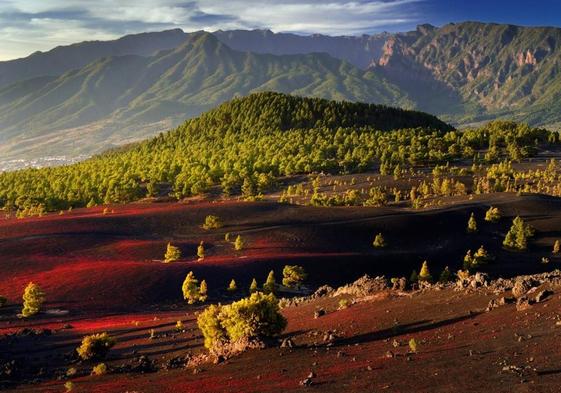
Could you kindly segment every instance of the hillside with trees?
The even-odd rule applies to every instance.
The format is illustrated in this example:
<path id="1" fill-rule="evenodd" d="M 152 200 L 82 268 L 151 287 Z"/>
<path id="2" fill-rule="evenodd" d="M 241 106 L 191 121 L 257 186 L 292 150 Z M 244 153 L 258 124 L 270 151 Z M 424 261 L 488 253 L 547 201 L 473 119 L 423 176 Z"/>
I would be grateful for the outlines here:
<path id="1" fill-rule="evenodd" d="M 52 168 L 22 170 L 0 174 L 0 205 L 12 209 L 22 209 L 38 206 L 51 210 L 105 203 L 121 203 L 160 194 L 167 189 L 177 199 L 204 193 L 217 185 L 225 195 L 241 193 L 245 196 L 254 196 L 272 187 L 279 176 L 325 171 L 336 173 L 348 173 L 368 170 L 381 161 L 394 164 L 421 161 L 442 161 L 449 158 L 448 145 L 454 142 L 446 132 L 453 132 L 451 127 L 432 115 L 375 105 L 296 97 L 277 93 L 258 93 L 245 98 L 236 99 L 185 123 L 176 129 L 145 142 L 123 149 L 106 153 L 75 165 Z M 431 148 L 437 144 L 442 144 L 441 148 Z"/>
<path id="2" fill-rule="evenodd" d="M 40 169 L 28 169 L 0 174 L 0 205 L 9 210 L 35 215 L 43 212 L 99 204 L 124 203 L 147 197 L 169 195 L 178 199 L 204 194 L 210 191 L 228 196 L 239 195 L 246 199 L 254 199 L 275 188 L 280 177 L 317 173 L 345 174 L 375 171 L 398 174 L 423 164 L 432 167 L 458 161 L 500 163 L 491 166 L 488 183 L 475 179 L 477 189 L 489 189 L 494 184 L 497 189 L 513 184 L 499 176 L 510 164 L 510 160 L 516 161 L 535 155 L 537 147 L 559 143 L 559 134 L 510 122 L 494 122 L 480 128 L 459 132 L 432 115 L 375 105 L 296 97 L 277 93 L 257 93 L 244 98 L 235 99 L 185 123 L 176 129 L 145 142 L 123 149 L 111 151 L 74 165 Z M 315 204 L 325 204 L 318 199 Z"/>

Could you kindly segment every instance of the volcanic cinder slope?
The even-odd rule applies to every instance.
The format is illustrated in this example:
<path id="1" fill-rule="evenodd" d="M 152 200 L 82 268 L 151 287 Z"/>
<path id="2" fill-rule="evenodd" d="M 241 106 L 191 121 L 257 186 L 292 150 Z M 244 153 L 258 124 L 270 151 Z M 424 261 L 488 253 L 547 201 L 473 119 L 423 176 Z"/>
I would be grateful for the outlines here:
<path id="1" fill-rule="evenodd" d="M 561 200 L 549 197 L 496 194 L 458 201 L 446 207 L 418 212 L 368 208 L 317 208 L 268 203 L 198 202 L 191 204 L 136 204 L 112 207 L 115 212 L 103 215 L 100 208 L 79 209 L 61 216 L 51 215 L 36 219 L 0 221 L 0 254 L 11 262 L 3 265 L 2 289 L 12 304 L 0 313 L 0 332 L 18 334 L 1 338 L 2 358 L 16 360 L 15 375 L 21 383 L 38 377 L 42 384 L 17 387 L 17 391 L 60 392 L 64 381 L 51 381 L 69 368 L 68 357 L 84 334 L 108 330 L 119 342 L 106 361 L 111 368 L 121 371 L 100 377 L 87 377 L 89 363 L 75 364 L 79 372 L 73 382 L 79 391 L 111 392 L 126 391 L 156 392 L 172 388 L 188 392 L 249 392 L 304 391 L 310 388 L 299 385 L 313 370 L 312 387 L 326 392 L 383 390 L 393 392 L 411 391 L 416 392 L 483 391 L 491 386 L 498 392 L 554 392 L 558 384 L 559 343 L 556 322 L 561 301 L 556 286 L 550 299 L 521 313 L 511 304 L 484 314 L 488 302 L 498 296 L 491 290 L 460 292 L 450 289 L 415 292 L 383 291 L 365 297 L 342 295 L 336 298 L 326 297 L 282 310 L 290 322 L 282 337 L 290 337 L 295 347 L 251 351 L 220 364 L 183 369 L 188 355 L 203 351 L 201 337 L 195 325 L 197 307 L 189 307 L 181 300 L 180 283 L 188 270 L 209 282 L 211 301 L 228 300 L 225 287 L 232 277 L 245 289 L 254 276 L 262 282 L 271 268 L 278 273 L 285 263 L 301 263 L 310 274 L 309 287 L 344 284 L 364 274 L 398 276 L 418 267 L 422 259 L 429 259 L 434 273 L 447 264 L 453 270 L 459 268 L 466 248 L 484 244 L 499 260 L 488 266 L 489 272 L 500 271 L 504 276 L 551 270 L 538 262 L 561 225 Z M 530 253 L 519 254 L 502 250 L 499 246 L 512 216 L 521 214 L 538 230 Z M 30 279 L 41 284 L 47 293 L 46 312 L 30 323 L 14 317 L 22 289 Z M 490 204 L 500 207 L 505 216 L 499 225 L 485 223 L 476 237 L 466 242 L 464 226 L 470 211 L 480 215 Z M 161 260 L 167 240 L 180 246 L 185 256 L 181 261 L 165 265 Z M 237 253 L 223 240 L 225 232 L 239 233 L 247 240 L 247 248 Z M 199 227 L 206 214 L 217 214 L 224 220 L 225 227 L 207 232 Z M 389 247 L 376 252 L 370 245 L 373 232 L 384 231 Z M 209 249 L 204 261 L 195 261 L 195 244 L 204 239 Z M 411 354 L 406 343 L 413 337 L 418 343 L 417 353 Z M 338 310 L 342 297 L 357 302 L 346 309 Z M 183 334 L 174 331 L 176 320 L 183 320 L 187 328 Z M 325 309 L 327 315 L 314 319 L 314 310 Z M 156 338 L 149 339 L 151 328 Z M 24 333 L 23 327 L 35 329 Z"/>

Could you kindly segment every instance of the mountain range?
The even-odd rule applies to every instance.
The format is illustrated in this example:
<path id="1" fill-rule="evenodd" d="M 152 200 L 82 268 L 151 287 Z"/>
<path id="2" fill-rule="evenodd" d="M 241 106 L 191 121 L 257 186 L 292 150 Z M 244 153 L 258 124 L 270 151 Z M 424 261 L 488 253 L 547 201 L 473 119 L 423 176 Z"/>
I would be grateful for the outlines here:
<path id="1" fill-rule="evenodd" d="M 81 43 L 33 54 L 29 57 L 0 63 L 0 154 L 5 158 L 27 158 L 48 155 L 88 155 L 153 135 L 234 97 L 267 90 L 299 95 L 391 105 L 430 112 L 458 126 L 476 123 L 495 118 L 508 118 L 556 128 L 561 122 L 560 100 L 561 90 L 561 29 L 466 22 L 439 27 L 421 25 L 414 31 L 404 33 L 333 37 L 322 35 L 304 36 L 260 30 L 242 30 L 186 33 L 178 29 L 161 32 L 130 35 L 114 41 Z"/>

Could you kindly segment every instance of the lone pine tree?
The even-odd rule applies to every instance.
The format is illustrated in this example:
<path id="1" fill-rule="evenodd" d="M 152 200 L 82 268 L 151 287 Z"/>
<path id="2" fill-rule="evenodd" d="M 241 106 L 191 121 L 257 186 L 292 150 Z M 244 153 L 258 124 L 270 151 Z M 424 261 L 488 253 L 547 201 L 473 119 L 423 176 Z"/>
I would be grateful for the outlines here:
<path id="1" fill-rule="evenodd" d="M 182 285 L 182 291 L 184 299 L 187 300 L 188 304 L 193 304 L 199 300 L 200 296 L 199 290 L 198 281 L 195 277 L 194 273 L 191 270 L 187 275 Z"/>
<path id="2" fill-rule="evenodd" d="M 30 282 L 26 287 L 24 291 L 23 298 L 23 307 L 21 315 L 24 317 L 29 317 L 38 314 L 45 299 L 45 294 L 41 288 L 37 284 Z"/>
<path id="3" fill-rule="evenodd" d="M 197 255 L 200 260 L 204 259 L 205 255 L 205 252 L 204 243 L 205 242 L 201 241 L 198 246 L 197 249 Z"/>
<path id="4" fill-rule="evenodd" d="M 432 277 L 429 270 L 427 261 L 424 261 L 421 268 L 418 278 L 419 281 L 425 281 L 430 282 L 432 279 Z"/>
<path id="5" fill-rule="evenodd" d="M 467 229 L 468 233 L 473 233 L 477 232 L 478 228 L 477 229 L 477 224 L 474 214 L 475 213 L 471 213 L 470 217 L 468 221 Z"/>
<path id="6" fill-rule="evenodd" d="M 382 233 L 378 233 L 375 237 L 373 243 L 373 247 L 378 248 L 382 248 L 386 247 L 386 243 Z"/>
<path id="7" fill-rule="evenodd" d="M 264 282 L 263 289 L 264 293 L 268 294 L 271 293 L 275 294 L 275 287 L 276 283 L 275 282 L 274 272 L 272 269 L 269 273 L 265 283 Z"/>
<path id="8" fill-rule="evenodd" d="M 181 257 L 181 252 L 179 248 L 175 246 L 168 242 L 166 250 L 164 257 L 164 261 L 167 263 L 179 260 Z"/>

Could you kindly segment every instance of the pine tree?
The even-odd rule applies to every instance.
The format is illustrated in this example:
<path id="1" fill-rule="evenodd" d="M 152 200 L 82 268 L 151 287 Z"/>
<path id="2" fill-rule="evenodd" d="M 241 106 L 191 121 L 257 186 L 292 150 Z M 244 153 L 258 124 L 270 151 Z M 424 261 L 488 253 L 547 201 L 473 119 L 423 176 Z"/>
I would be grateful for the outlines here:
<path id="1" fill-rule="evenodd" d="M 375 237 L 373 243 L 373 247 L 378 248 L 382 248 L 386 247 L 385 239 L 383 237 L 382 233 L 378 233 Z"/>
<path id="2" fill-rule="evenodd" d="M 292 288 L 294 287 L 298 288 L 307 277 L 307 275 L 302 266 L 294 265 L 286 265 L 283 269 L 283 277 L 282 284 L 286 287 Z"/>
<path id="3" fill-rule="evenodd" d="M 187 275 L 183 283 L 182 288 L 183 296 L 185 300 L 187 300 L 188 304 L 194 304 L 199 298 L 199 290 L 198 281 L 195 277 L 192 271 L 187 274 Z"/>
<path id="4" fill-rule="evenodd" d="M 254 293 L 258 291 L 258 287 L 257 282 L 255 278 L 254 277 L 250 285 L 249 291 L 250 293 Z"/>
<path id="5" fill-rule="evenodd" d="M 179 248 L 175 246 L 168 242 L 165 255 L 164 256 L 164 261 L 167 263 L 179 260 L 181 257 L 181 252 Z"/>
<path id="6" fill-rule="evenodd" d="M 228 286 L 227 290 L 232 293 L 236 291 L 237 291 L 237 285 L 235 280 L 233 278 L 230 282 L 229 286 Z"/>
<path id="7" fill-rule="evenodd" d="M 553 251 L 551 251 L 555 254 L 558 254 L 561 250 L 561 245 L 559 240 L 556 240 L 553 247 Z"/>
<path id="8" fill-rule="evenodd" d="M 477 232 L 477 223 L 475 218 L 474 213 L 471 213 L 470 217 L 468 221 L 467 230 L 469 233 L 473 233 Z"/>
<path id="9" fill-rule="evenodd" d="M 417 283 L 419 279 L 418 276 L 418 272 L 417 274 L 416 270 L 413 270 L 410 276 L 409 282 L 410 281 L 412 283 Z"/>
<path id="10" fill-rule="evenodd" d="M 240 235 L 238 235 L 234 243 L 234 249 L 237 251 L 241 251 L 244 247 L 244 242 Z"/>
<path id="11" fill-rule="evenodd" d="M 275 293 L 275 288 L 276 284 L 275 281 L 274 272 L 275 271 L 271 270 L 263 286 L 263 292 L 267 294 L 271 293 Z"/>
<path id="12" fill-rule="evenodd" d="M 207 300 L 208 294 L 208 290 L 206 280 L 202 280 L 200 284 L 199 293 L 199 299 L 201 302 L 205 302 Z"/>
<path id="13" fill-rule="evenodd" d="M 23 307 L 21 315 L 24 317 L 29 317 L 38 314 L 45 299 L 45 294 L 42 290 L 36 283 L 30 282 L 26 287 L 24 291 L 23 298 Z"/>
<path id="14" fill-rule="evenodd" d="M 474 263 L 474 259 L 472 255 L 472 251 L 470 250 L 469 249 L 464 257 L 463 264 L 463 268 L 466 270 L 471 270 Z"/>
<path id="15" fill-rule="evenodd" d="M 510 230 L 507 233 L 503 242 L 503 245 L 508 248 L 517 249 L 516 236 L 512 230 Z"/>
<path id="16" fill-rule="evenodd" d="M 522 251 L 527 249 L 527 242 L 528 238 L 534 236 L 534 229 L 529 225 L 525 223 L 523 219 L 517 216 L 513 221 L 512 225 L 503 242 L 503 245 L 508 248 Z"/>
<path id="17" fill-rule="evenodd" d="M 425 281 L 429 282 L 432 281 L 432 277 L 429 270 L 427 261 L 424 261 L 423 263 L 418 277 L 419 281 Z"/>
<path id="18" fill-rule="evenodd" d="M 222 227 L 223 226 L 222 222 L 218 216 L 211 215 L 207 215 L 209 216 L 206 216 L 205 221 L 202 226 L 205 230 L 217 229 Z"/>
<path id="19" fill-rule="evenodd" d="M 485 221 L 495 223 L 499 221 L 501 217 L 500 211 L 498 208 L 494 207 L 491 206 L 486 212 L 485 217 Z"/>
<path id="20" fill-rule="evenodd" d="M 205 255 L 205 252 L 204 243 L 202 240 L 197 248 L 197 255 L 200 260 L 204 259 Z"/>
<path id="21" fill-rule="evenodd" d="M 447 283 L 449 282 L 451 277 L 451 273 L 448 266 L 446 266 L 440 275 L 439 280 L 440 283 Z"/>

